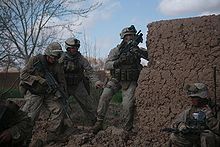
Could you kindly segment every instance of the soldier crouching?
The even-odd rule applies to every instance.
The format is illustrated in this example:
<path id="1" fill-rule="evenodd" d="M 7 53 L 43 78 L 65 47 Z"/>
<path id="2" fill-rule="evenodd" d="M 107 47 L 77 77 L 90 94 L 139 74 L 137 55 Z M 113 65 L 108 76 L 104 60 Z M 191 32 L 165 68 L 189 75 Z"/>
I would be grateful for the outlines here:
<path id="1" fill-rule="evenodd" d="M 51 89 L 47 83 L 46 74 L 47 71 L 51 73 L 63 91 L 66 91 L 66 85 L 64 73 L 63 68 L 57 61 L 60 56 L 62 49 L 59 43 L 53 41 L 46 49 L 44 55 L 39 55 L 31 57 L 29 61 L 26 65 L 22 71 L 20 75 L 20 89 L 24 94 L 24 98 L 27 100 L 23 108 L 24 111 L 28 112 L 28 114 L 34 122 L 35 122 L 38 117 L 40 112 L 43 105 L 50 111 L 49 126 L 47 129 L 47 142 L 56 141 L 59 137 L 59 135 L 63 132 L 64 114 L 63 105 L 61 99 L 61 95 L 58 90 Z"/>
<path id="2" fill-rule="evenodd" d="M 191 107 L 185 110 L 180 114 L 178 116 L 174 122 L 172 123 L 171 127 L 176 129 L 177 131 L 173 132 L 170 137 L 170 146 L 181 147 L 192 147 L 196 146 L 205 147 L 219 147 L 220 145 L 220 113 L 219 109 L 214 108 L 219 106 L 214 105 L 210 105 L 211 101 L 208 97 L 208 90 L 206 85 L 202 83 L 195 83 L 186 86 L 187 94 L 191 99 L 192 103 Z"/>

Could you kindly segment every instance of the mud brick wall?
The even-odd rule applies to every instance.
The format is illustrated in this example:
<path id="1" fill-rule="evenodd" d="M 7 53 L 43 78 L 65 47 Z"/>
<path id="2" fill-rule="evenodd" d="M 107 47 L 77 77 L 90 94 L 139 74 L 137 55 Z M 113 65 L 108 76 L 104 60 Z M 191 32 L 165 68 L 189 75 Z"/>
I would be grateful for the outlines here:
<path id="1" fill-rule="evenodd" d="M 211 16 L 207 16 L 183 19 L 169 20 L 155 22 L 148 24 L 147 45 L 150 60 L 148 66 L 142 70 L 139 80 L 139 84 L 136 94 L 137 99 L 136 102 L 137 110 L 136 125 L 138 126 L 139 130 L 138 134 L 135 140 L 135 145 L 146 146 L 162 146 L 168 139 L 168 134 L 159 132 L 161 128 L 168 127 L 177 114 L 184 110 L 190 104 L 190 100 L 186 96 L 184 89 L 184 86 L 189 83 L 202 82 L 208 85 L 209 87 L 211 97 L 213 97 L 213 65 L 217 65 L 217 95 L 220 100 L 220 15 L 213 15 Z"/>

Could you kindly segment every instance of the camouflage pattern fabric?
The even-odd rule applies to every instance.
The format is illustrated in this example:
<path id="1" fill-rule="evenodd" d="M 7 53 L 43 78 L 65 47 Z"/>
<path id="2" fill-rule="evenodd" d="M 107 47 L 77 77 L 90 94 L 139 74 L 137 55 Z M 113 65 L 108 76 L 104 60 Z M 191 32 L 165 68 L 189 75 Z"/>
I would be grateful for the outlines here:
<path id="1" fill-rule="evenodd" d="M 217 116 L 217 118 L 214 117 L 214 112 L 207 111 L 206 114 L 206 118 L 205 122 L 206 128 L 200 132 L 202 133 L 198 135 L 189 134 L 185 135 L 183 135 L 179 133 L 178 134 L 172 133 L 170 137 L 170 140 L 174 147 L 175 146 L 180 147 L 191 146 L 195 145 L 203 147 L 218 147 L 220 144 L 220 111 L 218 111 Z M 171 127 L 176 128 L 180 127 L 180 124 L 186 124 L 188 118 L 193 116 L 191 115 L 195 112 L 197 112 L 201 110 L 192 106 L 184 111 L 180 114 L 177 117 L 172 124 Z"/>
<path id="2" fill-rule="evenodd" d="M 85 76 L 88 77 L 91 82 L 95 84 L 95 83 L 99 81 L 98 77 L 93 69 L 87 59 L 78 52 L 74 55 L 72 55 L 67 52 L 63 54 L 59 60 L 59 62 L 63 64 L 67 83 L 68 94 L 74 96 L 74 97 L 81 107 L 85 114 L 93 124 L 96 120 L 96 107 L 95 100 L 89 93 L 88 86 L 90 85 L 85 85 L 84 80 Z"/>
<path id="3" fill-rule="evenodd" d="M 64 115 L 62 103 L 60 99 L 61 98 L 59 92 L 53 91 L 55 92 L 50 92 L 47 90 L 48 86 L 45 82 L 45 73 L 42 69 L 38 63 L 42 61 L 42 60 L 46 60 L 46 56 L 40 55 L 32 57 L 22 71 L 20 75 L 21 83 L 20 81 L 20 86 L 24 89 L 26 89 L 25 92 L 24 98 L 27 100 L 23 108 L 24 111 L 29 113 L 28 114 L 32 119 L 34 121 L 37 119 L 42 107 L 40 106 L 44 105 L 50 111 L 51 115 L 50 120 L 51 124 L 49 128 L 48 129 L 49 132 L 55 132 L 59 134 L 59 130 L 62 128 Z M 57 63 L 53 63 L 55 64 L 48 64 L 47 67 L 48 69 L 53 75 L 59 84 L 61 88 L 63 88 L 65 92 L 66 90 L 66 83 L 63 69 L 61 65 Z M 34 91 L 32 90 L 35 89 Z"/>
<path id="4" fill-rule="evenodd" d="M 140 63 L 140 57 L 136 55 L 130 54 L 128 58 L 120 65 L 116 68 L 115 69 L 114 64 L 119 58 L 120 53 L 121 45 L 118 45 L 118 46 L 112 49 L 109 54 L 107 60 L 105 64 L 105 68 L 116 73 L 113 77 L 112 72 L 110 79 L 106 85 L 100 98 L 98 108 L 97 110 L 98 120 L 103 120 L 106 114 L 109 103 L 112 98 L 113 95 L 120 90 L 122 90 L 122 94 L 123 100 L 122 104 L 123 106 L 123 114 L 122 112 L 123 118 L 123 126 L 125 130 L 131 130 L 133 126 L 134 110 L 135 97 L 134 97 L 136 86 L 137 88 L 137 82 L 139 74 L 142 68 L 142 66 Z M 122 75 L 122 71 L 125 71 L 134 70 L 135 68 L 135 70 L 132 74 L 138 75 L 137 76 L 131 75 L 130 76 L 128 72 Z M 123 79 L 123 75 L 127 75 L 127 77 Z M 116 71 L 120 71 L 118 75 Z M 140 48 L 137 46 L 133 48 Z M 134 80 L 133 77 L 137 77 Z M 131 77 L 130 79 L 128 78 Z"/>

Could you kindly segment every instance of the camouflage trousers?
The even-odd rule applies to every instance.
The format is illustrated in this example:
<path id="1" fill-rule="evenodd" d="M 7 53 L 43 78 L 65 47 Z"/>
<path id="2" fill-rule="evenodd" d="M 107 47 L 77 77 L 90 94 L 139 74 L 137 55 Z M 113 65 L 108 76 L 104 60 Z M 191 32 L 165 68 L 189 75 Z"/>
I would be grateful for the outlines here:
<path id="1" fill-rule="evenodd" d="M 170 142 L 172 146 L 173 147 L 198 147 L 196 146 L 203 147 L 219 147 L 220 145 L 220 136 L 219 136 L 215 134 L 209 130 L 205 130 L 205 131 L 200 134 L 201 135 L 195 136 L 190 136 L 192 135 L 186 136 L 180 136 L 182 135 L 172 133 L 170 137 Z"/>
<path id="2" fill-rule="evenodd" d="M 28 117 L 29 115 L 34 123 L 37 119 L 43 107 L 42 107 L 43 105 L 48 109 L 50 113 L 49 124 L 50 124 L 47 129 L 48 133 L 53 133 L 58 134 L 62 131 L 63 127 L 64 119 L 64 113 L 63 109 L 62 104 L 59 98 L 54 95 L 49 95 L 41 96 L 33 94 L 28 91 L 27 91 L 24 97 L 26 100 L 26 102 L 22 109 L 24 110 L 22 111 L 28 112 Z"/>
<path id="3" fill-rule="evenodd" d="M 113 79 L 109 81 L 104 89 L 99 101 L 97 112 L 98 118 L 98 120 L 103 120 L 105 116 L 110 102 L 114 94 L 120 90 L 121 88 L 122 92 L 122 94 L 123 102 L 122 100 L 123 110 L 122 114 L 123 120 L 123 127 L 125 130 L 129 130 L 132 129 L 133 125 L 134 113 L 134 108 L 135 98 L 134 96 L 137 85 L 137 82 L 135 81 L 127 81 L 117 82 L 117 80 Z"/>
<path id="4" fill-rule="evenodd" d="M 91 96 L 88 94 L 88 92 L 85 87 L 83 82 L 81 82 L 76 86 L 68 86 L 68 94 L 71 96 L 73 96 L 82 109 L 88 119 L 89 122 L 93 124 L 96 122 L 96 108 L 95 99 Z"/>

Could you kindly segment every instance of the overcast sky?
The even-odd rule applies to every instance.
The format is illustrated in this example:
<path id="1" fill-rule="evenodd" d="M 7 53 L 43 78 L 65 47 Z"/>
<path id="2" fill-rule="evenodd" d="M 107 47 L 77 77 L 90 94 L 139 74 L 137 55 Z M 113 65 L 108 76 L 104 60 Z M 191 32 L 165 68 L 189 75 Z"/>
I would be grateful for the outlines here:
<path id="1" fill-rule="evenodd" d="M 80 32 L 85 32 L 88 40 L 91 44 L 96 45 L 97 50 L 96 57 L 106 58 L 110 50 L 111 49 L 121 42 L 119 34 L 123 28 L 134 24 L 137 30 L 141 30 L 144 35 L 144 42 L 146 41 L 147 25 L 148 24 L 155 21 L 171 19 L 182 18 L 194 17 L 198 16 L 214 14 L 220 14 L 220 0 L 98 0 L 103 2 L 103 5 L 88 15 L 88 18 L 81 20 L 83 24 L 75 29 Z M 79 39 L 82 39 L 82 35 L 76 34 Z M 145 47 L 146 43 L 142 43 L 141 46 Z M 72 36 L 66 35 L 65 38 L 71 37 Z M 99 1 L 97 0 L 89 0 L 92 1 Z"/>

